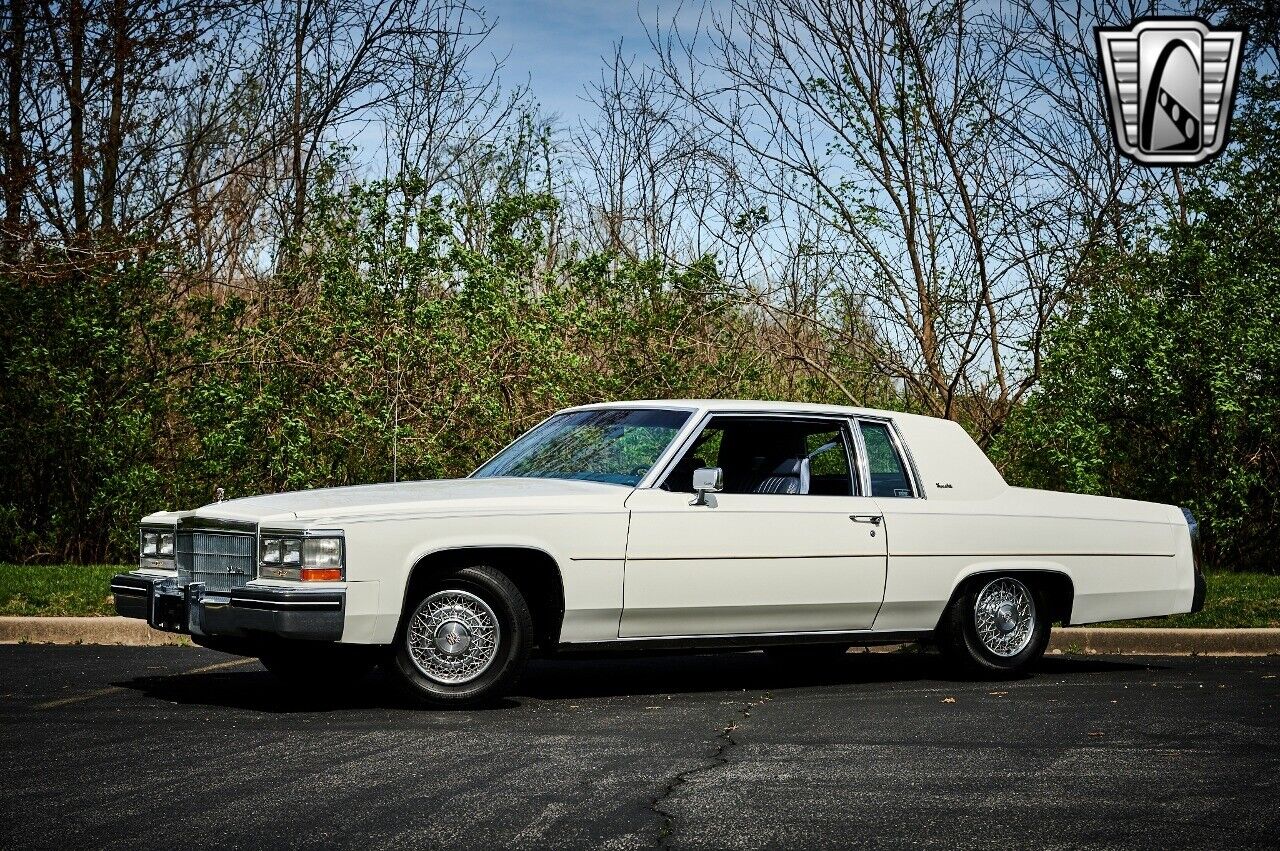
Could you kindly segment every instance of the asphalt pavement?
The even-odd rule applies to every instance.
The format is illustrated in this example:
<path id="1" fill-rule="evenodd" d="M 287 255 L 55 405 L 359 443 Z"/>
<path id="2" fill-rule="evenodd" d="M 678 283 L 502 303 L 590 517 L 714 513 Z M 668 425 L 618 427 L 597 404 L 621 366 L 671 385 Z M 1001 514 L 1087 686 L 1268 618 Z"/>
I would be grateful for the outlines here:
<path id="1" fill-rule="evenodd" d="M 0 848 L 534 848 L 1219 848 L 1280 846 L 1280 657 L 1048 658 L 1023 680 L 999 683 L 957 680 L 930 654 L 853 654 L 818 672 L 783 668 L 758 653 L 535 662 L 513 696 L 490 710 L 441 712 L 413 709 L 378 677 L 340 695 L 292 694 L 256 663 L 196 648 L 0 646 Z"/>

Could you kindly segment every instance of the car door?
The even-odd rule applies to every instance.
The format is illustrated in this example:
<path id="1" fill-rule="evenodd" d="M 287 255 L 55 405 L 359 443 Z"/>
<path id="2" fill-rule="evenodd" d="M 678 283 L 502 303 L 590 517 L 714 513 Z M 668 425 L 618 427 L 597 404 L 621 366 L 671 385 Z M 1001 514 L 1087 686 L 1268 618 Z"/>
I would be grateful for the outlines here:
<path id="1" fill-rule="evenodd" d="M 716 414 L 708 417 L 699 433 L 657 487 L 637 489 L 625 503 L 631 514 L 624 574 L 624 604 L 619 637 L 695 636 L 844 631 L 870 628 L 883 598 L 886 575 L 886 538 L 877 501 L 862 495 L 850 425 L 842 418 Z M 718 465 L 724 470 L 725 492 L 705 495 L 705 504 L 696 504 L 689 484 L 693 468 Z"/>

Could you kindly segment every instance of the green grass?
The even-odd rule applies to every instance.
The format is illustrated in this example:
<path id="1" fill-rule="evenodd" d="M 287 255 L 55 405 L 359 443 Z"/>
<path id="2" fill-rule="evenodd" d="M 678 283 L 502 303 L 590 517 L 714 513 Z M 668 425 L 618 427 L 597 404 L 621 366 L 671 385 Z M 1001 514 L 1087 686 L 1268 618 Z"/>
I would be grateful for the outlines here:
<path id="1" fill-rule="evenodd" d="M 131 569 L 127 566 L 91 565 L 27 566 L 0 564 L 0 615 L 114 615 L 109 586 L 111 575 Z M 1197 614 L 1103 624 L 1102 626 L 1135 627 L 1147 626 L 1228 628 L 1235 627 L 1280 627 L 1280 576 L 1256 573 L 1219 573 L 1207 575 L 1208 594 L 1205 609 Z"/>
<path id="2" fill-rule="evenodd" d="M 1207 592 L 1205 608 L 1197 613 L 1149 619 L 1121 621 L 1094 625 L 1114 627 L 1219 628 L 1280 627 L 1280 575 L 1252 573 L 1211 572 L 1206 575 Z"/>
<path id="3" fill-rule="evenodd" d="M 94 616 L 115 614 L 109 584 L 114 574 L 131 570 L 131 566 L 107 565 L 57 565 L 53 566 L 0 564 L 0 615 L 57 616 Z"/>

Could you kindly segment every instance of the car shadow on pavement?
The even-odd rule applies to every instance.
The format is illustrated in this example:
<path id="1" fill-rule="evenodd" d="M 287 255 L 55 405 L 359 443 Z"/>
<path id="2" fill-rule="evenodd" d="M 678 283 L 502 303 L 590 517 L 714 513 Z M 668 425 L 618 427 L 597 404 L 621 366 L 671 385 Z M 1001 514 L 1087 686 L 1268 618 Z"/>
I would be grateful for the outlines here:
<path id="1" fill-rule="evenodd" d="M 855 653 L 802 666 L 792 661 L 778 662 L 759 652 L 596 659 L 559 659 L 532 663 L 529 672 L 516 689 L 517 695 L 548 699 L 734 691 L 777 691 L 837 685 L 912 683 L 950 683 L 974 681 L 953 669 L 938 653 L 925 652 Z M 1112 660 L 1057 657 L 1042 659 L 1033 671 L 1016 679 L 1110 671 L 1144 670 L 1147 666 Z"/>
<path id="2" fill-rule="evenodd" d="M 967 681 L 935 653 L 915 652 L 881 653 L 853 652 L 834 660 L 805 664 L 777 661 L 759 652 L 578 658 L 572 656 L 533 660 L 511 696 L 477 711 L 515 709 L 526 699 L 545 701 L 616 697 L 751 691 L 780 691 L 838 685 L 909 683 L 950 684 Z M 300 690 L 282 682 L 247 659 L 242 667 L 137 677 L 113 684 L 168 703 L 213 706 L 269 713 L 314 713 L 388 709 L 414 710 L 415 706 L 381 672 L 341 688 Z M 1146 670 L 1151 664 L 1087 657 L 1055 656 L 1044 658 L 1032 672 L 1018 679 Z"/>
<path id="3" fill-rule="evenodd" d="M 147 697 L 174 704 L 207 706 L 266 713 L 321 713 L 369 710 L 414 710 L 416 706 L 379 671 L 359 680 L 326 687 L 323 683 L 310 690 L 285 682 L 247 659 L 245 668 L 210 672 L 199 671 L 142 676 L 112 683 L 117 687 L 139 692 Z M 468 711 L 481 711 L 516 707 L 516 702 L 507 699 L 486 707 L 471 707 Z"/>

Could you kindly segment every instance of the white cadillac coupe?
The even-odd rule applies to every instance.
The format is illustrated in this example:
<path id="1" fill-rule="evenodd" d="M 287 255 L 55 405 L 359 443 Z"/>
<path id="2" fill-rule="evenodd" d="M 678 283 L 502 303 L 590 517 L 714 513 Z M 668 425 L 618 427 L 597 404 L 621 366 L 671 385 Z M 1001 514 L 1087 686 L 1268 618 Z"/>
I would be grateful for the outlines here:
<path id="1" fill-rule="evenodd" d="M 321 489 L 220 501 L 192 511 L 155 513 L 141 521 L 139 567 L 111 580 L 117 610 L 210 647 L 257 657 L 279 676 L 314 685 L 365 674 L 380 662 L 421 701 L 438 706 L 490 700 L 510 688 L 530 654 L 618 648 L 762 648 L 787 658 L 819 658 L 861 644 L 931 641 L 972 673 L 1000 676 L 1022 672 L 1044 652 L 1052 622 L 1073 624 L 1197 611 L 1204 598 L 1196 522 L 1187 510 L 1168 505 L 1010 487 L 961 427 L 950 421 L 877 410 L 791 403 L 681 400 L 597 404 L 560 411 L 522 436 L 467 478 Z"/>

